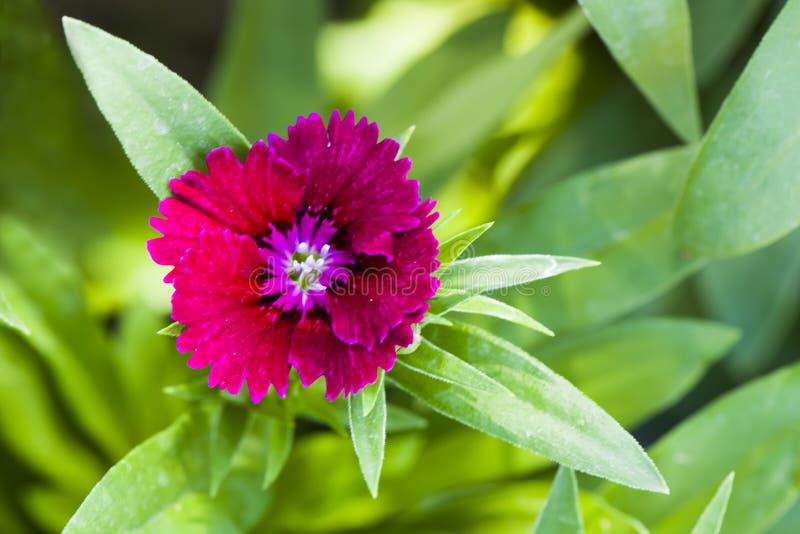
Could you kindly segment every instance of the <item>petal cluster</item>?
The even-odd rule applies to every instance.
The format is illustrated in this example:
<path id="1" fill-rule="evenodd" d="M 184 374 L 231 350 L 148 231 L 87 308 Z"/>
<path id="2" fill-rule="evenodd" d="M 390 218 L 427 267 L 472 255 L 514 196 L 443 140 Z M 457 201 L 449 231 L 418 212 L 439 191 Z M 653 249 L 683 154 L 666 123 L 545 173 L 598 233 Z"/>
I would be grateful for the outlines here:
<path id="1" fill-rule="evenodd" d="M 173 319 L 188 327 L 177 339 L 178 350 L 192 353 L 188 364 L 195 369 L 210 366 L 209 384 L 236 394 L 246 381 L 253 402 L 259 402 L 272 386 L 281 396 L 287 391 L 291 366 L 296 369 L 304 387 L 324 376 L 328 399 L 356 392 L 376 380 L 378 369 L 391 370 L 398 346 L 407 346 L 413 342 L 412 326 L 421 320 L 439 284 L 432 274 L 437 267 L 437 242 L 430 228 L 437 215 L 432 201 L 419 199 L 418 183 L 408 178 L 411 161 L 397 158 L 399 145 L 391 139 L 379 140 L 378 125 L 334 112 L 327 124 L 315 113 L 289 127 L 287 139 L 274 135 L 254 144 L 243 163 L 225 146 L 207 154 L 207 174 L 193 169 L 169 183 L 173 195 L 159 203 L 160 218 L 152 218 L 151 225 L 163 235 L 147 243 L 154 262 L 174 267 L 164 280 L 173 284 Z"/>

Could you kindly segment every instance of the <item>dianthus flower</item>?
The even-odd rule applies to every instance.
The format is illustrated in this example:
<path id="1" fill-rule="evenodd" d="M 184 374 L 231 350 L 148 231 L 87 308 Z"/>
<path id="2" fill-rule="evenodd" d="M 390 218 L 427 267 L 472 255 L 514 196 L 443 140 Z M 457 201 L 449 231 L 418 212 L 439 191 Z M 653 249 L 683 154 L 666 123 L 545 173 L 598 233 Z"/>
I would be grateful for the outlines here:
<path id="1" fill-rule="evenodd" d="M 158 212 L 166 218 L 153 218 L 150 224 L 164 236 L 151 240 L 147 247 L 155 262 L 174 267 L 164 280 L 173 284 L 172 318 L 187 327 L 176 340 L 179 351 L 192 352 L 188 364 L 193 368 L 211 367 L 208 383 L 236 395 L 246 380 L 252 401 L 259 402 L 272 386 L 281 397 L 286 394 L 291 366 L 295 368 L 304 387 L 324 376 L 329 400 L 356 392 L 377 379 L 378 369 L 390 370 L 396 358 L 396 346 L 410 346 L 414 337 L 412 326 L 421 320 L 439 284 L 432 274 L 437 267 L 437 242 L 430 228 L 437 215 L 432 200 L 420 200 L 417 181 L 407 178 L 412 163 L 406 158 L 396 159 L 400 145 L 392 139 L 380 139 L 377 124 L 334 112 L 327 127 L 319 116 L 300 117 L 285 139 L 273 134 L 253 145 L 243 164 L 228 147 L 215 148 L 206 157 L 208 174 L 192 169 L 169 183 L 173 195 L 161 201 Z"/>

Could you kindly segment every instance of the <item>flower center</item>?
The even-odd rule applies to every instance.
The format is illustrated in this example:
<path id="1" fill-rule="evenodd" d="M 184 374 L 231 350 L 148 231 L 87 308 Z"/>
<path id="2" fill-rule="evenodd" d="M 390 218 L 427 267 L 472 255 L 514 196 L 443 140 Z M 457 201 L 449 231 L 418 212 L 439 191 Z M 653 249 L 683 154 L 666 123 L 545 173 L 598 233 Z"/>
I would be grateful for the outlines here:
<path id="1" fill-rule="evenodd" d="M 333 247 L 331 243 L 337 231 L 336 227 L 326 219 L 308 214 L 303 214 L 291 228 L 283 233 L 274 227 L 269 236 L 264 239 L 265 248 L 261 250 L 267 262 L 266 272 L 269 276 L 263 286 L 262 294 L 278 296 L 273 305 L 280 307 L 286 311 L 298 310 L 304 313 L 317 307 L 325 309 L 325 292 L 335 284 L 345 283 L 350 273 L 347 266 L 353 262 L 350 255 Z"/>
<path id="2" fill-rule="evenodd" d="M 330 244 L 324 244 L 319 251 L 312 249 L 308 242 L 302 242 L 297 245 L 294 253 L 287 262 L 287 273 L 290 279 L 294 282 L 304 291 L 324 291 L 325 286 L 320 283 L 320 279 L 326 268 L 326 260 L 331 250 Z"/>

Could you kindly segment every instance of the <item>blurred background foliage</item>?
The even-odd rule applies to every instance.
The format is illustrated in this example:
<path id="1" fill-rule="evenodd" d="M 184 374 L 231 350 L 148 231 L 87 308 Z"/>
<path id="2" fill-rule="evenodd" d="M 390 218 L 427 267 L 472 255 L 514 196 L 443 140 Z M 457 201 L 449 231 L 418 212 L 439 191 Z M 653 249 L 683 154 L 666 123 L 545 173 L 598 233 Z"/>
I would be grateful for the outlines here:
<path id="1" fill-rule="evenodd" d="M 93 102 L 67 52 L 58 19 L 65 14 L 91 22 L 149 52 L 204 92 L 251 140 L 284 130 L 300 114 L 350 108 L 378 122 L 387 137 L 417 125 L 407 151 L 425 193 L 436 197 L 443 214 L 461 208 L 448 233 L 491 220 L 497 222 L 476 247 L 480 253 L 551 253 L 599 259 L 604 266 L 533 285 L 533 296 L 502 295 L 557 332 L 554 339 L 496 322 L 484 325 L 517 342 L 576 385 L 633 432 L 648 449 L 672 488 L 672 496 L 646 495 L 579 476 L 586 532 L 688 532 L 729 471 L 737 470 L 725 532 L 800 532 L 800 378 L 796 367 L 772 371 L 798 359 L 800 235 L 795 231 L 752 252 L 716 261 L 694 255 L 675 241 L 671 223 L 700 139 L 784 3 L 779 0 L 688 0 L 691 25 L 680 16 L 680 2 L 663 2 L 677 12 L 675 27 L 658 26 L 666 42 L 631 41 L 634 53 L 613 58 L 614 27 L 601 42 L 576 4 L 558 0 L 402 0 L 196 1 L 3 0 L 0 13 L 0 319 L 10 327 L 0 331 L 0 532 L 59 531 L 103 473 L 136 444 L 170 424 L 187 406 L 162 388 L 196 379 L 169 339 L 154 334 L 169 321 L 169 289 L 144 249 L 156 200 L 137 176 Z M 301 423 L 287 466 L 270 491 L 244 493 L 253 515 L 225 523 L 223 510 L 236 510 L 244 479 L 224 487 L 213 505 L 191 500 L 220 531 L 323 532 L 529 532 L 549 492 L 554 469 L 549 462 L 441 418 L 392 389 L 389 400 L 425 416 L 399 415 L 389 439 L 380 496 L 374 502 L 366 491 L 349 440 L 309 421 Z M 594 1 L 583 2 L 595 26 L 604 22 Z"/>

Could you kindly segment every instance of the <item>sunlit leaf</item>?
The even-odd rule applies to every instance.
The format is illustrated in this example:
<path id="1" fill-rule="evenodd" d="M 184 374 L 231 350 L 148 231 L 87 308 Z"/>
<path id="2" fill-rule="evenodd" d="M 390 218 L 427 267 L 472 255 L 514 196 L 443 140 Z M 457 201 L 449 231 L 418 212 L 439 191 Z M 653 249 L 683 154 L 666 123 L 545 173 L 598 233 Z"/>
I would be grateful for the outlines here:
<path id="1" fill-rule="evenodd" d="M 101 111 L 111 125 L 131 161 L 143 179 L 159 198 L 169 195 L 168 180 L 190 169 L 205 170 L 205 156 L 211 149 L 221 146 L 230 146 L 241 158 L 249 148 L 246 139 L 208 102 L 191 86 L 152 57 L 128 43 L 84 22 L 64 17 L 64 29 L 70 49 Z"/>

